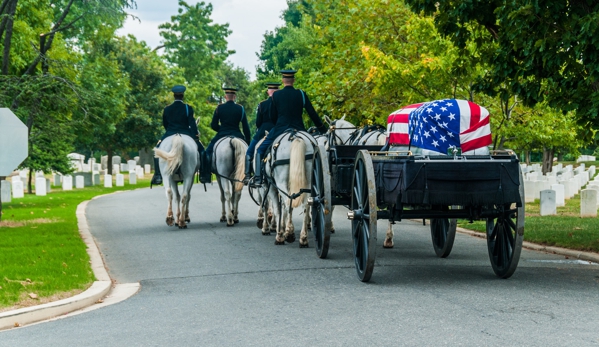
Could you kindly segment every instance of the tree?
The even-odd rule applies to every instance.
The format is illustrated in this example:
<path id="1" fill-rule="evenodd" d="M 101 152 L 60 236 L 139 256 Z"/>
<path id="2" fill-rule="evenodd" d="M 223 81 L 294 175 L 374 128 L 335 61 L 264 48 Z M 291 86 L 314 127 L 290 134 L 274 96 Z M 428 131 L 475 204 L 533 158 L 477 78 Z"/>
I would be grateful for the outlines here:
<path id="1" fill-rule="evenodd" d="M 472 38 L 472 32 L 469 27 L 475 26 L 487 31 L 497 48 L 484 57 L 491 67 L 485 76 L 478 82 L 478 87 L 488 93 L 495 94 L 497 85 L 504 85 L 505 89 L 499 91 L 506 100 L 507 93 L 516 94 L 528 105 L 545 102 L 547 106 L 560 109 L 564 112 L 575 111 L 579 124 L 599 124 L 597 117 L 599 110 L 599 48 L 595 38 L 599 36 L 599 3 L 595 1 L 566 1 L 554 0 L 542 2 L 529 0 L 514 2 L 495 0 L 491 1 L 439 0 L 406 0 L 416 13 L 434 14 L 436 26 L 442 34 L 454 41 L 457 47 L 463 48 Z M 478 41 L 481 46 L 486 42 Z"/>

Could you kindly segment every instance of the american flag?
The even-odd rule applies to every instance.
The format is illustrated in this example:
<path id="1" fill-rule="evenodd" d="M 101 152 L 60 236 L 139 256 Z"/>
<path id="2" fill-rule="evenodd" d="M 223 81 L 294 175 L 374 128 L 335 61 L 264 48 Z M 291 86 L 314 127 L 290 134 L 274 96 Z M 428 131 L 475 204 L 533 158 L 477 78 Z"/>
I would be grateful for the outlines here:
<path id="1" fill-rule="evenodd" d="M 441 153 L 447 154 L 449 148 L 461 148 L 465 152 L 486 146 L 492 143 L 489 120 L 489 112 L 485 108 L 466 100 L 444 99 L 418 104 L 410 105 L 392 113 L 388 119 L 389 144 L 407 145 L 411 142 L 413 146 Z"/>

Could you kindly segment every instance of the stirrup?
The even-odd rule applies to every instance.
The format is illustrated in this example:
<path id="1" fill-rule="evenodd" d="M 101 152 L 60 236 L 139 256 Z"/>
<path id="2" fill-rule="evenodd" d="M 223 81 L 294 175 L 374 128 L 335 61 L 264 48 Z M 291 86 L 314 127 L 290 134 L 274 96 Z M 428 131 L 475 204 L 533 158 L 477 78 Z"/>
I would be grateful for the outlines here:
<path id="1" fill-rule="evenodd" d="M 161 175 L 158 175 L 154 174 L 151 181 L 151 185 L 161 185 L 163 180 Z"/>

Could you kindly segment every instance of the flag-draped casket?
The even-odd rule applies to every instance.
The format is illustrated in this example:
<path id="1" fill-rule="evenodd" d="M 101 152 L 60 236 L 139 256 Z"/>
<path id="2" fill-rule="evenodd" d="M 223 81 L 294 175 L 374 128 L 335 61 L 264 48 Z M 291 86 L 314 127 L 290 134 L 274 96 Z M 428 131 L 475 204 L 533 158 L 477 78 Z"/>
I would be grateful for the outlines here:
<path id="1" fill-rule="evenodd" d="M 406 106 L 390 114 L 388 118 L 388 133 L 390 145 L 409 145 L 411 140 L 411 146 L 446 154 L 449 148 L 461 148 L 462 152 L 466 152 L 487 146 L 492 143 L 488 110 L 470 101 L 455 99 L 445 99 Z"/>

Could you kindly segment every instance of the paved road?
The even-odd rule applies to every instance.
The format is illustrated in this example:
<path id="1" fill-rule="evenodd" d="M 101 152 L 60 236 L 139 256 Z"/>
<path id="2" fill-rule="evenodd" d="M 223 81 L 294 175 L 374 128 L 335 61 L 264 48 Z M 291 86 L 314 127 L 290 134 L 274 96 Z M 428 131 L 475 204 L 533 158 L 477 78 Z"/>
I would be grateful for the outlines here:
<path id="1" fill-rule="evenodd" d="M 509 280 L 495 278 L 488 259 L 485 240 L 463 235 L 457 235 L 452 255 L 446 259 L 437 259 L 432 248 L 429 229 L 416 222 L 402 222 L 397 228 L 394 250 L 382 249 L 383 234 L 380 230 L 377 262 L 371 282 L 367 284 L 358 281 L 353 266 L 348 222 L 342 207 L 334 214 L 337 231 L 333 236 L 328 260 L 317 259 L 313 247 L 300 249 L 297 242 L 283 246 L 274 246 L 274 236 L 262 236 L 255 226 L 257 208 L 244 191 L 239 224 L 231 228 L 219 223 L 220 205 L 217 185 L 209 186 L 207 194 L 197 184 L 193 189 L 190 229 L 181 230 L 167 227 L 164 222 L 165 204 L 163 189 L 145 189 L 107 196 L 88 203 L 87 214 L 91 231 L 98 241 L 112 277 L 120 283 L 141 282 L 141 291 L 126 301 L 76 316 L 0 333 L 0 346 L 387 346 L 461 345 L 466 346 L 599 346 L 599 265 L 575 264 L 561 256 L 524 251 L 517 271 Z M 296 216 L 298 226 L 302 216 Z"/>

